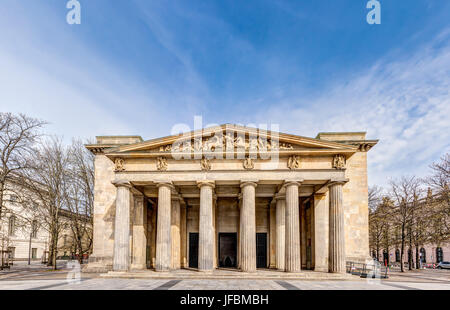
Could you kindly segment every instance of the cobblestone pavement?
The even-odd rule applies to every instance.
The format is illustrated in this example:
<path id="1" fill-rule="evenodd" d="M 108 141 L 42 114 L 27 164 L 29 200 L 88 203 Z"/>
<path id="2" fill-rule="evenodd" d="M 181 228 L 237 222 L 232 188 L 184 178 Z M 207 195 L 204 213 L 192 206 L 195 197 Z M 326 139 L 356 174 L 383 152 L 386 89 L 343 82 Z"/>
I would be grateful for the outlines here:
<path id="1" fill-rule="evenodd" d="M 65 264 L 61 262 L 59 271 L 52 271 L 47 267 L 37 264 L 30 266 L 23 264 L 17 264 L 10 270 L 0 271 L 0 290 L 90 290 L 94 289 L 107 290 L 227 290 L 321 290 L 325 289 L 332 290 L 426 290 L 431 289 L 450 290 L 450 270 L 423 270 L 404 273 L 391 272 L 388 280 L 371 280 L 361 279 L 355 276 L 354 280 L 343 281 L 339 280 L 298 280 L 290 279 L 268 280 L 230 279 L 186 279 L 180 280 L 158 279 L 134 279 L 102 278 L 97 274 L 90 274 L 82 273 L 80 282 L 73 283 L 67 281 L 68 270 L 64 268 Z"/>

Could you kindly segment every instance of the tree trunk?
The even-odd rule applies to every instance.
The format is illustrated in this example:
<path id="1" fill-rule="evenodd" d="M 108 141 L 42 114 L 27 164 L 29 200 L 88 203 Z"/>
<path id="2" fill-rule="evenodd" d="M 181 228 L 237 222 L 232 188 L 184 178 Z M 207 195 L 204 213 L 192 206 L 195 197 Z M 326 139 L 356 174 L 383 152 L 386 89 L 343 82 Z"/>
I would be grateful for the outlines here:
<path id="1" fill-rule="evenodd" d="M 29 242 L 28 257 L 28 265 L 31 265 L 31 252 L 32 236 L 32 231 L 30 234 Z"/>
<path id="2" fill-rule="evenodd" d="M 48 254 L 47 265 L 48 266 L 52 266 L 53 260 L 53 241 L 51 240 L 49 244 Z"/>
<path id="3" fill-rule="evenodd" d="M 412 246 L 409 246 L 408 255 L 408 270 L 412 271 L 410 270 L 414 269 L 412 268 L 413 260 L 412 255 L 413 257 L 413 251 L 411 247 Z"/>
<path id="4" fill-rule="evenodd" d="M 404 256 L 405 240 L 404 232 L 404 228 L 402 226 L 401 247 L 401 255 L 400 259 L 401 263 L 401 272 L 404 272 L 404 264 L 403 260 Z"/>
<path id="5" fill-rule="evenodd" d="M 3 206 L 3 202 L 4 188 L 4 180 L 2 180 L 0 184 L 0 221 L 2 217 Z"/>
<path id="6" fill-rule="evenodd" d="M 52 264 L 53 266 L 53 270 L 57 270 L 57 248 L 58 236 L 56 232 L 55 235 L 53 238 L 53 260 Z"/>
<path id="7" fill-rule="evenodd" d="M 420 265 L 421 259 L 419 253 L 419 248 L 417 244 L 416 246 L 416 269 L 420 269 Z"/>

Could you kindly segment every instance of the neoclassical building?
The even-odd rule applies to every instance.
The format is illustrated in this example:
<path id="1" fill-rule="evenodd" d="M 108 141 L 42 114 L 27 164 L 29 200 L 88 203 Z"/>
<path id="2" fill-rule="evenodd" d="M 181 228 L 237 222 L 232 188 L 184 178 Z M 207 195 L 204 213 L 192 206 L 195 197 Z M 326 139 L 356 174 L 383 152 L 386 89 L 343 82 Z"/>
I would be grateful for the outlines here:
<path id="1" fill-rule="evenodd" d="M 178 135 L 144 141 L 138 136 L 98 136 L 95 144 L 85 146 L 95 154 L 95 199 L 93 253 L 86 270 L 108 271 L 123 271 L 149 269 L 160 271 L 188 268 L 207 272 L 219 268 L 233 268 L 246 272 L 254 272 L 261 268 L 269 268 L 289 272 L 299 272 L 303 269 L 325 272 L 344 273 L 346 260 L 364 261 L 369 257 L 367 161 L 367 151 L 376 144 L 378 140 L 366 140 L 364 132 L 322 133 L 312 138 L 234 125 L 222 125 Z"/>

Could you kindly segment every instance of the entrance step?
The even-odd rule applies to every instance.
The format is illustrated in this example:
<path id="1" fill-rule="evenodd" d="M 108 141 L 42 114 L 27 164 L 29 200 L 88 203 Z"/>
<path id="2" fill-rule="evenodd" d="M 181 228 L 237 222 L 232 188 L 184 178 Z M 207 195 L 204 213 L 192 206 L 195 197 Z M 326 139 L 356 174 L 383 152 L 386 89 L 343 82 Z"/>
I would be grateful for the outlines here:
<path id="1" fill-rule="evenodd" d="M 224 270 L 215 270 L 209 273 L 205 273 L 192 270 L 187 270 L 182 269 L 168 272 L 156 272 L 152 270 L 144 270 L 125 272 L 118 272 L 112 271 L 100 275 L 101 277 L 108 278 L 122 278 L 145 279 L 263 279 L 267 280 L 290 279 L 321 280 L 354 280 L 356 279 L 349 274 L 337 274 L 312 271 L 304 271 L 297 273 L 287 273 L 279 271 L 263 270 L 259 270 L 254 273 L 247 273 L 235 270 L 236 271 Z"/>

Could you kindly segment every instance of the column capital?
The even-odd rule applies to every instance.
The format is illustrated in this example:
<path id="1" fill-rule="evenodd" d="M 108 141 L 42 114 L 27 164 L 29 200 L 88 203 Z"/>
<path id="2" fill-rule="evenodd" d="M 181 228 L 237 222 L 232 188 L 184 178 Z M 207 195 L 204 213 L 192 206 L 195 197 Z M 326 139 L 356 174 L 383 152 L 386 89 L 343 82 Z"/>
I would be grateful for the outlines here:
<path id="1" fill-rule="evenodd" d="M 158 188 L 163 187 L 167 187 L 171 189 L 175 189 L 172 182 L 168 181 L 164 182 L 155 182 L 157 187 Z"/>
<path id="2" fill-rule="evenodd" d="M 290 185 L 295 185 L 300 186 L 301 184 L 304 180 L 302 179 L 298 179 L 296 180 L 285 180 L 283 184 L 283 187 L 292 186 Z"/>
<path id="3" fill-rule="evenodd" d="M 284 193 L 278 193 L 274 196 L 274 200 L 285 200 L 286 198 L 286 194 Z"/>
<path id="4" fill-rule="evenodd" d="M 183 201 L 183 197 L 182 199 L 181 195 L 177 194 L 172 194 L 171 196 L 171 200 L 174 201 L 179 201 L 181 203 Z"/>
<path id="5" fill-rule="evenodd" d="M 258 180 L 241 180 L 240 185 L 241 189 L 242 188 L 246 186 L 254 186 L 256 189 Z"/>
<path id="6" fill-rule="evenodd" d="M 115 180 L 111 182 L 114 186 L 119 187 L 123 187 L 130 188 L 132 187 L 131 183 L 127 180 Z"/>
<path id="7" fill-rule="evenodd" d="M 209 186 L 214 189 L 215 187 L 215 183 L 214 181 L 204 180 L 200 180 L 202 181 L 197 181 L 197 186 L 200 188 L 204 186 Z"/>
<path id="8" fill-rule="evenodd" d="M 144 199 L 145 196 L 141 193 L 139 192 L 134 192 L 132 193 L 134 198 L 137 199 Z"/>
<path id="9" fill-rule="evenodd" d="M 344 179 L 334 179 L 330 180 L 330 182 L 326 185 L 329 187 L 336 185 L 343 185 L 350 181 L 349 180 L 348 178 Z"/>

